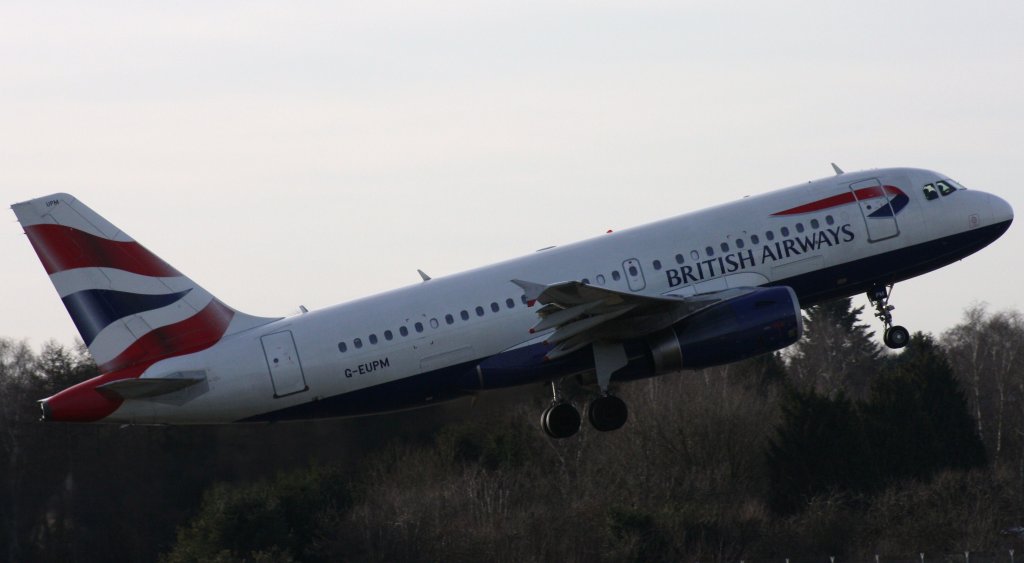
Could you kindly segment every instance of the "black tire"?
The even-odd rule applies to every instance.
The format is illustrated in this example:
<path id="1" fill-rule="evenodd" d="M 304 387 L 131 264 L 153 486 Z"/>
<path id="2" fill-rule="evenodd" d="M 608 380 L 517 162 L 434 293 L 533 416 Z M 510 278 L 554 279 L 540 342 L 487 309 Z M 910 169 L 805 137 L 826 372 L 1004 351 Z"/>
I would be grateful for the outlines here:
<path id="1" fill-rule="evenodd" d="M 893 326 L 885 331 L 883 339 L 884 343 L 891 349 L 899 349 L 905 347 L 909 341 L 910 337 L 909 331 L 902 326 Z"/>
<path id="2" fill-rule="evenodd" d="M 622 427 L 628 419 L 628 410 L 624 401 L 617 397 L 611 395 L 597 398 L 590 402 L 587 409 L 588 418 L 591 424 L 596 430 L 604 432 L 616 430 Z"/>
<path id="3" fill-rule="evenodd" d="M 578 432 L 581 425 L 581 416 L 578 410 L 570 403 L 560 403 L 549 407 L 543 411 L 541 418 L 541 424 L 543 429 L 548 436 L 557 439 L 569 438 Z"/>

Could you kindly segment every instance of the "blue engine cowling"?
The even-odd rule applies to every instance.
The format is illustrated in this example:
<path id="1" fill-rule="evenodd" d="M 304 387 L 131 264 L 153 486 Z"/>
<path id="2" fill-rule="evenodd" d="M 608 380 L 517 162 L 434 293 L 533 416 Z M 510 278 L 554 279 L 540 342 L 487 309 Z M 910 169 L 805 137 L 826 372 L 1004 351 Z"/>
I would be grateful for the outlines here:
<path id="1" fill-rule="evenodd" d="M 688 317 L 675 325 L 644 338 L 623 342 L 628 359 L 628 365 L 613 374 L 613 381 L 638 379 L 688 369 L 697 369 L 736 361 L 783 348 L 797 341 L 802 333 L 802 319 L 796 295 L 790 287 L 754 288 L 750 293 L 714 304 Z M 460 388 L 469 391 L 506 387 L 576 375 L 588 382 L 593 379 L 593 354 L 589 347 L 553 361 L 545 360 L 550 345 L 537 344 L 508 351 L 485 359 L 459 379 Z"/>
<path id="2" fill-rule="evenodd" d="M 688 369 L 698 369 L 737 361 L 783 348 L 796 342 L 802 335 L 802 317 L 798 300 L 793 290 L 786 286 L 755 289 L 750 293 L 713 305 L 690 316 L 668 329 L 655 334 L 647 339 L 654 375 Z"/>

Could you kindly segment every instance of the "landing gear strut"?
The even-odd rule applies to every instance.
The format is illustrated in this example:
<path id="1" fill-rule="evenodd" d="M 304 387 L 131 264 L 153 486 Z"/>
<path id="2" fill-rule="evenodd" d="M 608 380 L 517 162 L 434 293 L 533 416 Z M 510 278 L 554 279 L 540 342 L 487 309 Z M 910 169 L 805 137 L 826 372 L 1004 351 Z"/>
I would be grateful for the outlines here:
<path id="1" fill-rule="evenodd" d="M 609 393 L 609 387 L 612 374 L 626 365 L 628 361 L 622 343 L 611 343 L 599 341 L 593 344 L 595 371 L 600 395 L 589 402 L 586 409 L 587 418 L 596 430 L 604 432 L 616 430 L 622 427 L 628 419 L 628 408 L 623 400 Z M 576 407 L 564 397 L 561 388 L 561 381 L 552 381 L 552 403 L 541 414 L 541 426 L 548 436 L 558 439 L 571 437 L 579 431 L 582 417 Z"/>
<path id="2" fill-rule="evenodd" d="M 892 326 L 892 312 L 896 307 L 888 304 L 893 285 L 876 285 L 867 292 L 867 297 L 875 309 L 875 317 L 883 321 L 884 329 L 883 342 L 891 349 L 904 348 L 911 337 L 907 329 L 900 325 Z"/>

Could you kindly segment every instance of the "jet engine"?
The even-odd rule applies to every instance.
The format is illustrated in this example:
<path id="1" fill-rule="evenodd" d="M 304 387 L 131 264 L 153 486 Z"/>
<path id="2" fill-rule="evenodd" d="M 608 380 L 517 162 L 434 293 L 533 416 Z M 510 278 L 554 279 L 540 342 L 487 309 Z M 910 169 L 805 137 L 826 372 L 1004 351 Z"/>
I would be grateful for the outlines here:
<path id="1" fill-rule="evenodd" d="M 694 370 L 737 361 L 783 348 L 796 342 L 802 335 L 802 317 L 797 297 L 790 287 L 783 286 L 756 289 L 750 293 L 717 303 L 693 314 L 669 328 L 651 335 L 647 340 L 655 375 L 674 372 L 686 369 Z"/>

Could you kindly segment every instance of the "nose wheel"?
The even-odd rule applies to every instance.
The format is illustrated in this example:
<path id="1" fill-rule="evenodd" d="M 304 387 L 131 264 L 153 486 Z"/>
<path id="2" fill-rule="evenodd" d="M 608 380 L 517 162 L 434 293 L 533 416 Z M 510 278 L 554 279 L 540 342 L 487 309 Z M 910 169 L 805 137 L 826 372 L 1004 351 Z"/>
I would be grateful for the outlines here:
<path id="1" fill-rule="evenodd" d="M 903 348 L 909 341 L 910 335 L 907 329 L 899 325 L 894 326 L 891 312 L 896 308 L 888 302 L 894 285 L 890 284 L 888 286 L 882 285 L 876 285 L 867 292 L 867 296 L 875 310 L 875 317 L 881 320 L 884 326 L 883 341 L 888 348 L 895 349 Z"/>

